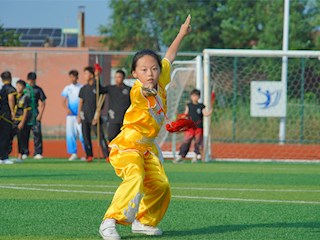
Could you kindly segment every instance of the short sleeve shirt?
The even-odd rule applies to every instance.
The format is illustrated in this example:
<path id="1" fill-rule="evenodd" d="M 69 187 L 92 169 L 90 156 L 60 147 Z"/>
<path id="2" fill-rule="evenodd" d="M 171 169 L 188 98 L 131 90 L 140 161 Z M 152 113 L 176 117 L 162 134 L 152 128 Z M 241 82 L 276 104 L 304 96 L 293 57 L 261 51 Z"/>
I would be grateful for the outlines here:
<path id="1" fill-rule="evenodd" d="M 39 100 L 43 102 L 45 101 L 47 97 L 46 96 L 41 87 L 40 87 L 36 85 L 34 86 L 32 86 L 32 87 L 34 91 L 34 98 L 36 106 L 35 106 L 38 113 L 38 104 Z"/>
<path id="2" fill-rule="evenodd" d="M 11 112 L 9 104 L 8 96 L 11 95 L 15 95 L 17 94 L 16 89 L 10 84 L 12 83 L 5 83 L 1 89 L 0 91 L 1 103 L 0 111 L 0 115 L 6 118 L 7 119 L 11 119 Z"/>
<path id="3" fill-rule="evenodd" d="M 18 95 L 17 93 L 16 98 L 16 104 L 14 110 L 15 116 L 14 120 L 20 122 L 24 113 L 24 111 L 30 111 L 31 109 L 30 104 L 30 100 L 28 95 L 26 94 Z"/>
<path id="4" fill-rule="evenodd" d="M 188 114 L 191 119 L 195 122 L 197 127 L 199 128 L 203 128 L 203 115 L 202 111 L 205 107 L 205 105 L 201 103 L 196 104 L 190 103 L 187 104 L 188 108 Z"/>
<path id="5" fill-rule="evenodd" d="M 109 85 L 104 88 L 103 91 L 109 95 L 108 108 L 108 121 L 111 123 L 122 123 L 123 121 L 124 115 L 126 111 L 130 105 L 131 101 L 130 100 L 130 92 L 131 88 L 124 84 L 120 86 L 114 85 Z"/>
<path id="6" fill-rule="evenodd" d="M 79 96 L 83 101 L 83 105 L 80 114 L 81 119 L 87 122 L 92 122 L 92 120 L 93 120 L 96 108 L 96 84 L 91 85 L 87 84 L 80 89 Z M 100 86 L 100 94 L 101 92 L 102 86 L 101 88 Z"/>
<path id="7" fill-rule="evenodd" d="M 75 84 L 71 84 L 66 86 L 63 90 L 61 94 L 63 97 L 67 98 L 68 102 L 68 107 L 71 112 L 71 116 L 72 115 L 76 116 L 78 113 L 79 95 L 80 90 L 82 87 L 83 86 L 79 83 Z"/>

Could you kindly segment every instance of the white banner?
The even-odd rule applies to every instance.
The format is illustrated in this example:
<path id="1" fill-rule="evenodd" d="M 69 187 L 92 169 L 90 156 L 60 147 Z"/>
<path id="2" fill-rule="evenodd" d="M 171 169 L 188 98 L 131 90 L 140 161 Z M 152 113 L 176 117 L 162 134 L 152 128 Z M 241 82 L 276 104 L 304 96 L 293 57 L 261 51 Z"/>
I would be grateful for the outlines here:
<path id="1" fill-rule="evenodd" d="M 278 81 L 251 81 L 251 117 L 286 117 L 286 92 L 284 88 L 282 83 Z"/>

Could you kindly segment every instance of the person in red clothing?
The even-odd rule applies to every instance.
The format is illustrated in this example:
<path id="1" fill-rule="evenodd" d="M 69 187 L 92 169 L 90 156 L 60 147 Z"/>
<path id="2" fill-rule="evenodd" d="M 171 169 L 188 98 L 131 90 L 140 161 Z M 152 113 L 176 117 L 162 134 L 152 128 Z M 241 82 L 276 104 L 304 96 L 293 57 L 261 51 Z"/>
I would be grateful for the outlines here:
<path id="1" fill-rule="evenodd" d="M 212 108 L 208 111 L 205 110 L 205 104 L 199 103 L 200 95 L 200 91 L 196 89 L 191 91 L 190 96 L 191 101 L 186 106 L 184 114 L 186 114 L 190 119 L 194 121 L 196 125 L 195 129 L 191 128 L 184 132 L 184 141 L 181 146 L 179 154 L 173 161 L 173 163 L 182 163 L 183 161 L 182 159 L 186 156 L 190 148 L 191 143 L 194 138 L 195 140 L 194 148 L 195 155 L 192 160 L 192 163 L 196 163 L 197 161 L 201 159 L 201 155 L 200 150 L 202 148 L 203 138 L 203 117 L 212 115 Z"/>

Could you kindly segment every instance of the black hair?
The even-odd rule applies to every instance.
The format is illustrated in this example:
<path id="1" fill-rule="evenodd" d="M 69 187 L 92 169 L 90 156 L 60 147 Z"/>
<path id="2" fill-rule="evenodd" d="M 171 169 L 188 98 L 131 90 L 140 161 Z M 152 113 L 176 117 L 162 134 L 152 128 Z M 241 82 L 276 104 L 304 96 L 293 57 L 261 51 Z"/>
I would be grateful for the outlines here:
<path id="1" fill-rule="evenodd" d="M 1 75 L 1 79 L 4 81 L 11 81 L 12 79 L 12 77 L 11 72 L 7 71 L 3 72 Z"/>
<path id="2" fill-rule="evenodd" d="M 27 79 L 30 80 L 36 80 L 37 78 L 37 76 L 35 72 L 29 72 L 27 76 Z"/>
<path id="3" fill-rule="evenodd" d="M 142 57 L 146 55 L 148 55 L 152 57 L 154 57 L 158 64 L 160 68 L 160 72 L 162 68 L 161 60 L 159 56 L 155 51 L 148 49 L 143 49 L 145 50 L 138 51 L 134 56 L 132 61 L 131 72 L 135 71 L 137 63 L 138 60 Z"/>
<path id="4" fill-rule="evenodd" d="M 17 81 L 16 84 L 20 84 L 21 85 L 25 88 L 26 86 L 26 82 L 25 81 L 20 79 L 20 80 Z"/>
<path id="5" fill-rule="evenodd" d="M 201 94 L 200 90 L 196 89 L 193 89 L 190 93 L 190 95 L 193 95 L 194 94 L 199 96 L 199 98 Z"/>
<path id="6" fill-rule="evenodd" d="M 95 70 L 92 66 L 88 66 L 84 68 L 84 71 L 87 71 L 90 72 L 94 77 L 95 73 L 94 75 L 95 71 Z"/>
<path id="7" fill-rule="evenodd" d="M 120 69 L 119 69 L 115 72 L 118 73 L 122 74 L 122 75 L 124 79 L 126 75 L 124 71 Z"/>
<path id="8" fill-rule="evenodd" d="M 77 70 L 70 70 L 69 73 L 69 75 L 71 75 L 77 78 L 78 78 L 79 73 L 78 72 Z"/>

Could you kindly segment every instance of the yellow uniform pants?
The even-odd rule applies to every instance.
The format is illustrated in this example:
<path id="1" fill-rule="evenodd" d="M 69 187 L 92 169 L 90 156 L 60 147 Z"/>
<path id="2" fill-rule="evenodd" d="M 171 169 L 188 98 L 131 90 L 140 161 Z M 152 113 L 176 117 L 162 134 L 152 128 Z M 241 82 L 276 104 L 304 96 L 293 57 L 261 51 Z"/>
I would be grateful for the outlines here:
<path id="1" fill-rule="evenodd" d="M 115 170 L 116 174 L 123 179 L 123 181 L 115 193 L 114 197 L 103 219 L 110 218 L 115 219 L 118 224 L 129 225 L 136 219 L 145 225 L 156 226 L 162 219 L 169 205 L 171 194 L 169 183 L 162 164 L 158 157 L 150 151 L 144 152 L 132 149 L 122 151 L 115 147 L 110 151 L 110 161 Z"/>

